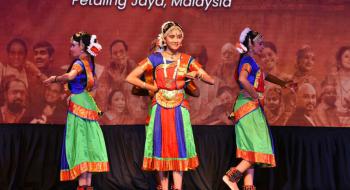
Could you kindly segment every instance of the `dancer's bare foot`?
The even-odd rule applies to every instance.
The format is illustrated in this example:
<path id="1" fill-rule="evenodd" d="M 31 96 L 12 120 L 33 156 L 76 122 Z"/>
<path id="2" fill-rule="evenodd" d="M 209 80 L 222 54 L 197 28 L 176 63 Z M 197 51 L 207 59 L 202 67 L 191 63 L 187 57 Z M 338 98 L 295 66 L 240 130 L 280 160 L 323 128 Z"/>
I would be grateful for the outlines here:
<path id="1" fill-rule="evenodd" d="M 231 190 L 239 190 L 237 183 L 232 182 L 230 181 L 228 176 L 226 175 L 223 176 L 223 181 L 228 185 Z"/>

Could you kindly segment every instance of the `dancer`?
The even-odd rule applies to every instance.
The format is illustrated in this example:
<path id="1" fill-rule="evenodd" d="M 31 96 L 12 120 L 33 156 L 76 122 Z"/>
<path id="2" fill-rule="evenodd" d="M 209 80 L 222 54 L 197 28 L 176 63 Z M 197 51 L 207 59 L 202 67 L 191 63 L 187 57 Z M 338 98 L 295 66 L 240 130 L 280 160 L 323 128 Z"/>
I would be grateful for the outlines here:
<path id="1" fill-rule="evenodd" d="M 96 41 L 96 36 L 83 32 L 78 32 L 72 36 L 70 52 L 74 60 L 65 74 L 58 76 L 52 76 L 45 80 L 44 84 L 48 85 L 55 82 L 66 83 L 66 87 L 70 94 L 68 98 L 68 110 L 67 121 L 64 136 L 64 140 L 62 148 L 61 165 L 60 177 L 61 181 L 73 180 L 79 177 L 79 185 L 77 190 L 90 190 L 94 189 L 91 185 L 92 172 L 105 172 L 109 171 L 109 166 L 105 143 L 102 131 L 97 121 L 101 113 L 90 93 L 94 86 L 95 80 L 95 68 L 94 57 L 99 53 L 102 48 L 100 44 Z"/>
<path id="2" fill-rule="evenodd" d="M 286 87 L 293 83 L 283 81 L 272 75 L 264 73 L 254 59 L 262 54 L 263 46 L 263 39 L 261 34 L 248 28 L 245 28 L 240 35 L 240 43 L 236 44 L 236 48 L 240 53 L 239 63 L 235 74 L 236 81 L 239 83 L 240 91 L 235 103 L 233 112 L 231 115 L 235 122 L 235 128 L 237 149 L 236 156 L 243 160 L 235 167 L 231 167 L 226 173 L 223 178 L 223 181 L 229 186 L 231 190 L 235 190 L 239 189 L 237 185 L 240 178 L 244 176 L 244 190 L 255 190 L 253 183 L 254 170 L 252 166 L 272 167 L 276 166 L 274 153 L 273 144 L 266 119 L 264 115 L 262 104 L 264 88 L 264 80 L 277 84 L 283 87 Z"/>
<path id="3" fill-rule="evenodd" d="M 184 36 L 183 30 L 180 25 L 172 21 L 169 21 L 162 24 L 160 37 L 165 51 L 153 53 L 145 59 L 127 76 L 126 81 L 141 88 L 146 89 L 151 93 L 148 94 L 153 94 L 151 113 L 150 119 L 146 126 L 146 138 L 143 165 L 144 170 L 152 171 L 157 170 L 160 177 L 161 186 L 157 189 L 168 190 L 168 172 L 172 171 L 174 182 L 172 189 L 182 190 L 182 181 L 183 171 L 194 169 L 198 166 L 198 158 L 196 153 L 193 135 L 188 108 L 189 105 L 184 90 L 188 81 L 195 79 L 199 79 L 209 84 L 214 84 L 214 80 L 201 68 L 200 64 L 189 55 L 179 52 Z M 154 82 L 151 84 L 141 81 L 140 77 L 151 69 L 154 74 Z"/>

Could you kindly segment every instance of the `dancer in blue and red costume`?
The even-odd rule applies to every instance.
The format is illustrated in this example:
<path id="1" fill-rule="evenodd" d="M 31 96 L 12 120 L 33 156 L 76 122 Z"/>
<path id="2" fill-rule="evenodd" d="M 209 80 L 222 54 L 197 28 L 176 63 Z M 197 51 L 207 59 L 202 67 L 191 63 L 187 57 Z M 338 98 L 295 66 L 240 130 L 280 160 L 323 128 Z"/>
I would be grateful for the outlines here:
<path id="1" fill-rule="evenodd" d="M 268 125 L 263 110 L 263 105 L 264 81 L 266 80 L 282 87 L 289 87 L 293 86 L 292 81 L 283 81 L 272 75 L 267 73 L 260 67 L 256 61 L 261 54 L 264 47 L 263 42 L 263 38 L 261 34 L 248 28 L 245 28 L 240 35 L 240 43 L 238 43 L 236 49 L 241 53 L 235 77 L 240 87 L 240 91 L 235 103 L 232 116 L 235 122 L 235 130 L 237 150 L 236 153 L 237 158 L 241 158 L 243 160 L 235 167 L 231 167 L 223 178 L 224 182 L 229 186 L 231 190 L 238 190 L 237 184 L 241 177 L 244 177 L 244 183 L 243 190 L 255 190 L 255 186 L 253 184 L 254 166 L 267 167 L 276 167 L 273 144 Z"/>
<path id="2" fill-rule="evenodd" d="M 199 79 L 209 84 L 214 84 L 214 80 L 203 70 L 198 62 L 189 55 L 179 52 L 184 36 L 183 30 L 180 25 L 172 21 L 168 21 L 163 24 L 161 28 L 161 38 L 165 47 L 164 51 L 152 54 L 145 59 L 127 76 L 126 81 L 141 88 L 149 90 L 150 94 L 154 94 L 150 114 L 150 119 L 146 126 L 146 138 L 143 165 L 143 170 L 154 171 L 158 171 L 160 176 L 161 186 L 159 189 L 168 190 L 168 172 L 172 171 L 174 182 L 173 189 L 182 189 L 182 179 L 183 171 L 194 169 L 199 165 L 198 158 L 196 152 L 189 112 L 189 106 L 184 89 L 189 79 Z M 155 80 L 150 84 L 142 81 L 140 77 L 151 69 Z"/>
<path id="3" fill-rule="evenodd" d="M 105 172 L 109 171 L 109 165 L 105 143 L 102 131 L 97 121 L 100 117 L 101 113 L 90 93 L 94 86 L 95 82 L 95 68 L 94 59 L 103 47 L 96 41 L 96 36 L 83 32 L 78 32 L 72 36 L 70 52 L 74 59 L 67 73 L 59 76 L 52 76 L 43 82 L 48 85 L 48 84 L 57 82 L 66 84 L 67 93 L 70 94 L 68 100 L 69 104 L 68 106 L 67 121 L 64 135 L 64 139 L 62 149 L 60 177 L 60 181 L 74 180 L 79 177 L 79 186 L 76 190 L 92 190 L 91 181 L 92 173 L 99 172 Z"/>

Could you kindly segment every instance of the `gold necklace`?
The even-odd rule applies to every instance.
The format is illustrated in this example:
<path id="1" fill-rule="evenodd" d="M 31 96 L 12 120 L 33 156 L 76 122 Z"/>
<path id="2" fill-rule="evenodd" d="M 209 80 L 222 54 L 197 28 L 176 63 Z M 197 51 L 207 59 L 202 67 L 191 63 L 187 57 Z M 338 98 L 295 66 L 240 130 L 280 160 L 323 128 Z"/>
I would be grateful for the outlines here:
<path id="1" fill-rule="evenodd" d="M 168 51 L 164 51 L 165 53 L 169 55 L 172 60 L 174 60 L 178 53 L 177 52 L 174 54 Z"/>
<path id="2" fill-rule="evenodd" d="M 169 77 L 167 75 L 166 69 L 167 71 L 168 64 L 164 56 L 163 59 L 163 65 L 164 63 L 163 70 L 165 78 Z M 175 71 L 174 71 L 172 79 L 175 80 L 178 68 L 180 64 L 181 60 L 181 59 L 180 57 L 177 61 L 176 68 L 175 66 Z"/>

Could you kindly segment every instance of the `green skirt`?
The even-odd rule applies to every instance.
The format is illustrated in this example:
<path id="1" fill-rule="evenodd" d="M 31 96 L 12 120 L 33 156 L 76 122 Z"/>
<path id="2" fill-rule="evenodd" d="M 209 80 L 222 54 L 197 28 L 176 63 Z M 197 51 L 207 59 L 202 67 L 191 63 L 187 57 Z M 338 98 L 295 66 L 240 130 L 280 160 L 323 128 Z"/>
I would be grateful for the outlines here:
<path id="1" fill-rule="evenodd" d="M 68 110 L 67 121 L 64 134 L 64 139 L 62 148 L 61 165 L 60 177 L 61 181 L 73 180 L 83 173 L 88 172 L 105 172 L 109 171 L 109 167 L 107 153 L 103 133 L 97 121 L 98 117 L 98 109 L 93 98 L 92 98 L 88 92 L 82 92 L 82 93 L 73 95 L 70 101 Z"/>
<path id="2" fill-rule="evenodd" d="M 250 98 L 244 97 L 241 93 L 238 97 L 234 106 L 234 114 L 236 122 L 235 128 L 237 149 L 236 156 L 250 162 L 263 167 L 275 167 L 276 165 L 273 146 L 272 139 L 266 119 L 262 109 L 257 101 L 254 101 Z"/>

